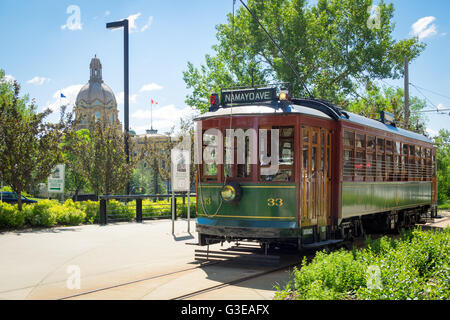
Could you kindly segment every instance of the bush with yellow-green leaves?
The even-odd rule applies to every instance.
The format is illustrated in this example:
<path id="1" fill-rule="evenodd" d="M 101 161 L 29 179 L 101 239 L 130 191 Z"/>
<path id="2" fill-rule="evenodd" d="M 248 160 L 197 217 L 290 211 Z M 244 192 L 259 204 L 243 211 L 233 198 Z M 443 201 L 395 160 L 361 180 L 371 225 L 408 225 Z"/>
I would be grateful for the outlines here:
<path id="1" fill-rule="evenodd" d="M 23 204 L 23 211 L 19 211 L 17 205 L 0 202 L 0 229 L 14 229 L 21 228 L 25 226 L 38 227 L 51 227 L 57 225 L 62 225 L 73 226 L 83 224 L 91 224 L 99 222 L 99 209 L 100 205 L 98 201 L 89 201 L 75 202 L 70 199 L 61 204 L 56 200 L 49 200 L 45 199 L 33 204 Z M 109 200 L 107 204 L 107 211 L 108 217 L 112 220 L 130 221 L 134 219 L 136 213 L 135 209 L 136 201 L 125 203 L 115 200 Z M 151 199 L 143 199 L 143 217 L 158 217 L 171 215 L 171 208 L 170 203 L 165 200 L 153 202 Z M 182 207 L 182 199 L 177 199 L 178 208 L 177 212 L 179 216 L 187 214 L 187 204 Z M 191 200 L 191 216 L 195 217 L 195 198 Z"/>
<path id="2" fill-rule="evenodd" d="M 304 259 L 300 268 L 295 268 L 292 275 L 293 279 L 283 288 L 278 286 L 275 299 L 313 300 L 450 300 L 450 227 L 440 230 L 424 231 L 419 228 L 402 233 L 400 239 L 392 239 L 385 237 L 375 240 L 367 239 L 367 247 L 359 250 L 341 250 L 333 252 L 319 251 L 311 261 Z"/>

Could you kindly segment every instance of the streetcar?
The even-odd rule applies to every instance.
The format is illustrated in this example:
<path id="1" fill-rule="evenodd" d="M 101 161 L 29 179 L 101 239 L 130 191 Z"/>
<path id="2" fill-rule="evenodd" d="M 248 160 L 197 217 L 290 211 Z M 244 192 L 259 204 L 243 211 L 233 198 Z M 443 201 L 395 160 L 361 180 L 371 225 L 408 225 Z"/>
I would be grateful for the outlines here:
<path id="1" fill-rule="evenodd" d="M 228 241 L 255 241 L 270 246 L 291 245 L 301 249 L 349 240 L 375 230 L 396 230 L 410 226 L 420 221 L 423 215 L 437 215 L 436 149 L 428 137 L 396 127 L 392 114 L 383 111 L 377 121 L 347 111 L 326 101 L 312 98 L 291 98 L 287 90 L 278 86 L 228 88 L 211 95 L 209 111 L 196 118 L 198 166 L 197 175 L 197 227 L 199 246 Z"/>

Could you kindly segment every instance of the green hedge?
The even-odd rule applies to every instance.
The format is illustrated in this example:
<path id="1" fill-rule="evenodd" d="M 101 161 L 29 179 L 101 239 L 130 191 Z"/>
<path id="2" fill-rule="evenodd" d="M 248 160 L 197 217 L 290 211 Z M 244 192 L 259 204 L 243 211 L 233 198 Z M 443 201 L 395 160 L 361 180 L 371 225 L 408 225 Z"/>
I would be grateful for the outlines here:
<path id="1" fill-rule="evenodd" d="M 0 228 L 18 228 L 25 224 L 25 215 L 24 211 L 20 212 L 17 207 L 17 205 L 12 205 L 4 202 L 0 202 Z"/>
<path id="2" fill-rule="evenodd" d="M 51 227 L 57 225 L 71 225 L 90 224 L 99 222 L 99 201 L 90 201 L 74 202 L 70 199 L 61 204 L 56 200 L 41 200 L 34 204 L 23 204 L 23 211 L 19 211 L 16 205 L 0 202 L 0 229 L 14 228 L 20 228 L 26 225 L 34 227 Z M 119 220 L 130 221 L 135 218 L 135 200 L 126 204 L 113 199 L 107 202 L 107 210 L 108 218 L 112 220 Z M 166 201 L 160 201 L 154 202 L 149 199 L 143 199 L 143 217 L 156 216 L 171 216 L 171 211 L 170 203 Z M 187 214 L 187 205 L 182 207 L 182 200 L 178 199 L 178 207 L 177 214 L 178 216 Z M 191 216 L 195 218 L 195 198 L 191 200 Z"/>
<path id="3" fill-rule="evenodd" d="M 309 264 L 305 258 L 300 269 L 295 268 L 293 273 L 294 279 L 284 288 L 279 287 L 274 298 L 279 299 L 318 300 L 356 299 L 367 300 L 433 300 L 450 299 L 450 227 L 442 230 L 430 231 L 423 231 L 419 229 L 402 234 L 401 240 L 394 240 L 384 237 L 375 241 L 368 239 L 368 247 L 360 250 L 346 251 L 342 250 L 329 253 L 322 251 L 317 254 Z"/>

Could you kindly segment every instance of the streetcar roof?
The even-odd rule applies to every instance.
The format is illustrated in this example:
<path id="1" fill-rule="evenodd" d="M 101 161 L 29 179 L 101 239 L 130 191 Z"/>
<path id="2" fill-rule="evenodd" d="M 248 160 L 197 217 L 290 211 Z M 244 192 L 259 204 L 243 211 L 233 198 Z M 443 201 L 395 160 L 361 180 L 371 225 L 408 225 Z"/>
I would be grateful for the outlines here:
<path id="1" fill-rule="evenodd" d="M 429 143 L 434 143 L 430 139 L 423 135 L 410 131 L 383 123 L 383 122 L 372 119 L 356 114 L 350 112 L 346 112 L 350 118 L 342 117 L 342 121 L 347 121 L 358 124 L 390 132 L 399 135 L 418 140 Z"/>
<path id="2" fill-rule="evenodd" d="M 248 105 L 236 106 L 224 108 L 220 108 L 215 111 L 210 111 L 203 114 L 193 120 L 202 120 L 210 118 L 217 117 L 235 115 L 266 115 L 285 114 L 296 113 L 309 115 L 323 118 L 328 119 L 332 118 L 318 110 L 313 109 L 306 107 L 298 105 L 285 105 L 280 103 L 275 105 L 273 104 L 254 104 Z"/>
<path id="3" fill-rule="evenodd" d="M 301 114 L 332 120 L 332 117 L 319 110 L 299 104 L 288 104 L 279 102 L 273 103 L 264 103 L 240 105 L 225 108 L 221 107 L 214 111 L 209 111 L 195 118 L 194 120 L 205 120 L 211 118 L 227 116 L 261 115 Z M 389 125 L 377 120 L 372 119 L 346 111 L 344 111 L 345 115 L 340 115 L 339 120 L 346 121 L 373 128 L 425 142 L 429 143 L 433 143 L 430 139 L 423 135 Z"/>

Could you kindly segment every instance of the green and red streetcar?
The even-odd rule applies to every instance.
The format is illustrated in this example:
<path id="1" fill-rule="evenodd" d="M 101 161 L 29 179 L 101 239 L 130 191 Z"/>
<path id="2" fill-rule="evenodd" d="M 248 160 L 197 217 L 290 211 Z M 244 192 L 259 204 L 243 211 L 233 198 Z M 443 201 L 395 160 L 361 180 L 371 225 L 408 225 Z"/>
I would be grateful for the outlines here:
<path id="1" fill-rule="evenodd" d="M 393 230 L 412 225 L 419 221 L 424 214 L 437 214 L 436 150 L 431 140 L 420 134 L 398 128 L 389 113 L 382 112 L 379 121 L 348 112 L 326 101 L 312 98 L 294 99 L 286 91 L 273 87 L 233 88 L 211 96 L 211 106 L 208 112 L 197 118 L 197 151 L 200 156 L 197 173 L 197 204 L 198 216 L 196 228 L 200 245 L 229 241 L 252 240 L 267 244 L 291 244 L 300 248 L 331 243 L 359 236 L 370 230 Z"/>

